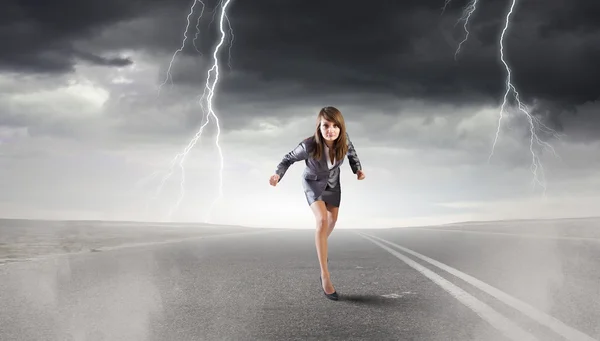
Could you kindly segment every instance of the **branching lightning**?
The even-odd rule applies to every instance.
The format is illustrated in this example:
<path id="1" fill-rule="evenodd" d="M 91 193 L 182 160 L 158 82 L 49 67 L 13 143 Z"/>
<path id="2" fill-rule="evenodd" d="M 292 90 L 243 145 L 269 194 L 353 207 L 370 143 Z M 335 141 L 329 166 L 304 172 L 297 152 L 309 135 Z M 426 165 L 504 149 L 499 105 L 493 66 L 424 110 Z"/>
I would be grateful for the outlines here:
<path id="1" fill-rule="evenodd" d="M 227 16 L 227 8 L 232 0 L 222 0 L 218 3 L 221 7 L 219 28 L 220 34 L 220 40 L 213 50 L 213 63 L 211 67 L 207 72 L 206 80 L 203 93 L 199 101 L 203 114 L 203 123 L 199 129 L 181 153 L 178 154 L 171 160 L 168 172 L 163 176 L 155 194 L 155 199 L 159 195 L 165 183 L 171 176 L 174 172 L 175 166 L 179 166 L 181 171 L 180 194 L 178 199 L 175 204 L 171 207 L 168 214 L 168 218 L 171 219 L 173 213 L 177 210 L 183 199 L 185 192 L 185 172 L 184 163 L 188 154 L 198 141 L 202 135 L 203 130 L 212 118 L 216 124 L 217 132 L 215 138 L 215 143 L 220 156 L 219 193 L 209 208 L 205 221 L 208 221 L 211 212 L 214 205 L 223 195 L 223 178 L 224 160 L 219 141 L 221 129 L 220 130 L 219 119 L 214 110 L 213 105 L 215 90 L 219 80 L 219 55 L 221 47 L 224 43 L 226 35 L 224 28 L 224 22 L 226 19 L 229 25 L 230 32 L 233 32 Z M 201 53 L 195 43 L 198 37 L 200 20 L 205 8 L 205 4 L 199 0 L 194 0 L 187 18 L 187 23 L 182 44 L 182 46 L 174 53 L 168 68 L 165 81 L 160 85 L 159 90 L 168 80 L 172 79 L 170 71 L 177 53 L 182 51 L 185 46 L 187 38 L 187 34 L 190 24 L 190 18 L 197 3 L 202 3 L 202 11 L 197 19 L 196 28 L 196 34 L 193 40 L 193 44 L 196 50 Z M 155 176 L 154 172 L 151 177 Z"/>
<path id="2" fill-rule="evenodd" d="M 465 32 L 465 36 L 463 40 L 459 43 L 458 47 L 455 53 L 455 61 L 457 57 L 463 43 L 465 43 L 468 39 L 470 33 L 468 30 L 468 24 L 472 14 L 475 12 L 478 0 L 472 0 L 465 8 L 463 12 L 463 16 L 459 20 L 457 23 L 461 21 L 465 21 L 463 27 Z M 446 0 L 446 6 L 450 0 Z"/>
<path id="3" fill-rule="evenodd" d="M 532 186 L 539 185 L 543 188 L 544 197 L 547 189 L 545 180 L 544 169 L 540 159 L 535 150 L 536 146 L 551 150 L 556 157 L 557 155 L 554 149 L 551 145 L 539 138 L 536 132 L 536 124 L 543 133 L 549 134 L 556 138 L 561 137 L 558 133 L 545 125 L 537 118 L 531 114 L 527 106 L 521 102 L 518 91 L 512 82 L 512 71 L 505 58 L 504 43 L 505 37 L 510 25 L 512 16 L 517 0 L 510 0 L 511 2 L 509 9 L 505 17 L 504 24 L 499 40 L 499 49 L 500 59 L 506 71 L 506 88 L 500 110 L 497 129 L 493 143 L 491 152 L 488 158 L 488 163 L 491 162 L 498 139 L 503 118 L 506 113 L 510 96 L 514 99 L 516 106 L 516 111 L 525 115 L 529 124 L 530 138 L 530 142 L 529 147 L 532 158 L 532 162 L 530 168 L 533 175 Z M 477 0 L 471 0 L 464 10 L 463 15 L 459 21 L 464 21 L 464 25 L 465 37 L 460 43 L 455 53 L 455 60 L 460 50 L 462 44 L 466 42 L 469 36 L 468 25 L 470 19 L 476 9 Z M 445 0 L 444 11 L 451 0 Z"/>
<path id="4" fill-rule="evenodd" d="M 197 20 L 196 29 L 196 34 L 193 43 L 196 48 L 198 52 L 195 42 L 197 39 L 199 32 L 200 32 L 199 27 L 200 20 L 204 11 L 205 5 L 201 0 L 195 0 L 190 8 L 190 11 L 186 18 L 186 22 L 187 22 L 185 30 L 183 34 L 184 38 L 183 38 L 181 47 L 177 50 L 174 53 L 169 64 L 164 82 L 160 85 L 158 91 L 160 96 L 160 91 L 165 84 L 170 80 L 172 85 L 172 80 L 171 69 L 173 65 L 176 55 L 180 52 L 182 52 L 185 47 L 186 42 L 188 38 L 187 35 L 189 28 L 190 22 L 190 18 L 194 12 L 194 9 L 197 3 L 202 3 L 202 10 Z"/>
<path id="5" fill-rule="evenodd" d="M 450 4 L 451 0 L 445 0 L 444 6 L 443 6 L 442 10 L 442 14 L 444 13 L 448 5 Z"/>

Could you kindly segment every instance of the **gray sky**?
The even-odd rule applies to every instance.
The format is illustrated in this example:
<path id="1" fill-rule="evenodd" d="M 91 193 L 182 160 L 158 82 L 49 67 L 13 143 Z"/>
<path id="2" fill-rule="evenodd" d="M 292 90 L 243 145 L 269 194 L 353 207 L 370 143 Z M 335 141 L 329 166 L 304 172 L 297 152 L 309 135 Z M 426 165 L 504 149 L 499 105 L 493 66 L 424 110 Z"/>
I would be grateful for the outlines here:
<path id="1" fill-rule="evenodd" d="M 593 203 L 600 201 L 599 105 L 600 79 L 596 61 L 600 59 L 600 5 L 597 1 L 517 0 L 504 41 L 504 56 L 511 69 L 512 83 L 535 120 L 536 136 L 553 147 L 557 155 L 535 144 L 539 177 L 547 187 L 533 186 L 530 124 L 510 95 L 494 154 L 489 162 L 508 76 L 499 56 L 499 38 L 512 0 L 479 0 L 468 26 L 470 34 L 455 59 L 455 53 L 465 34 L 461 17 L 467 1 L 451 1 L 443 12 L 444 1 L 373 1 L 368 8 L 361 2 L 323 0 L 318 7 L 303 1 L 230 1 L 224 26 L 227 36 L 219 54 L 219 79 L 213 103 L 221 131 L 218 141 L 224 158 L 223 197 L 209 210 L 219 191 L 220 158 L 215 142 L 217 128 L 211 120 L 185 161 L 185 196 L 171 216 L 169 212 L 180 196 L 181 169 L 177 166 L 157 197 L 157 189 L 174 156 L 182 152 L 205 119 L 200 102 L 215 47 L 220 38 L 218 1 L 206 1 L 197 36 L 195 26 L 204 4 L 196 2 L 184 50 L 176 55 L 171 70 L 172 79 L 158 92 L 175 51 L 180 48 L 192 1 L 62 0 L 51 2 L 6 0 L 0 6 L 0 36 L 4 42 L 0 54 L 0 216 L 30 218 L 201 221 L 241 225 L 314 228 L 314 220 L 302 192 L 300 176 L 304 163 L 294 164 L 276 188 L 267 184 L 281 158 L 312 132 L 318 109 L 329 104 L 341 109 L 366 174 L 365 181 L 357 181 L 346 160 L 342 170 L 343 195 L 338 227 L 380 227 L 495 219 L 577 217 L 597 214 Z"/>

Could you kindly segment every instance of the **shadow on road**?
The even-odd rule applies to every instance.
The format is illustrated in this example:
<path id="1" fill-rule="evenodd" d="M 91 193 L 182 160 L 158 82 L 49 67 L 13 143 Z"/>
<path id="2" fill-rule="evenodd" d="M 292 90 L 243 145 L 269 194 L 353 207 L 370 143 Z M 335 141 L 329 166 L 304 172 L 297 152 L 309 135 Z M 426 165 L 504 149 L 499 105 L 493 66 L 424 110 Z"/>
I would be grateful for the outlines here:
<path id="1" fill-rule="evenodd" d="M 382 305 L 395 304 L 397 300 L 383 297 L 376 295 L 355 295 L 351 294 L 349 295 L 339 294 L 339 301 L 361 304 L 376 305 Z"/>

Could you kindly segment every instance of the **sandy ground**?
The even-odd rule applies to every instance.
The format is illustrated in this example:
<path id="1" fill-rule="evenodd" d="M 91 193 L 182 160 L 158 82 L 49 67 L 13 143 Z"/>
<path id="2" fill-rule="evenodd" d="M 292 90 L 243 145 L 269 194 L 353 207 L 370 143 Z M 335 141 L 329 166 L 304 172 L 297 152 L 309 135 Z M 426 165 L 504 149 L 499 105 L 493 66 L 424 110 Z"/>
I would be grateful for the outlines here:
<path id="1" fill-rule="evenodd" d="M 106 248 L 125 246 L 131 244 L 164 242 L 217 234 L 260 230 L 260 229 L 237 226 L 228 226 L 194 223 L 158 223 L 91 221 L 54 221 L 34 220 L 0 219 L 0 264 L 60 254 L 101 251 Z M 480 233 L 517 234 L 524 236 L 547 237 L 552 238 L 597 239 L 600 244 L 600 218 L 582 218 L 576 219 L 536 220 L 489 222 L 471 222 L 434 226 L 415 227 L 411 229 L 438 229 Z"/>
<path id="2" fill-rule="evenodd" d="M 104 248 L 115 247 L 138 243 L 164 242 L 217 234 L 250 231 L 257 229 L 233 226 L 222 226 L 206 224 L 175 224 L 115 222 L 97 221 L 54 221 L 32 220 L 0 219 L 0 264 L 60 254 L 100 251 Z"/>
<path id="3" fill-rule="evenodd" d="M 591 217 L 587 218 L 577 218 L 530 220 L 514 220 L 481 222 L 470 222 L 442 225 L 430 228 L 439 228 L 466 231 L 482 231 L 487 232 L 510 233 L 524 235 L 528 234 L 538 236 L 574 238 L 600 238 L 600 217 Z"/>

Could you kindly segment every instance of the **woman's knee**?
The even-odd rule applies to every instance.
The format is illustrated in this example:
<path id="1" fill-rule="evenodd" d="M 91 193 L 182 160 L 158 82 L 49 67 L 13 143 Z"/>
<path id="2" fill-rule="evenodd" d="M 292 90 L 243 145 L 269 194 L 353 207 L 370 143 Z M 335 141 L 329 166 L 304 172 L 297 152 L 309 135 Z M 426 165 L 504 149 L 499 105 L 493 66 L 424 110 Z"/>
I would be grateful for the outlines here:
<path id="1" fill-rule="evenodd" d="M 331 228 L 335 225 L 338 217 L 339 207 L 329 206 L 328 204 L 327 209 L 327 216 L 328 224 L 330 227 Z"/>
<path id="2" fill-rule="evenodd" d="M 331 217 L 331 215 L 328 219 L 328 224 L 329 228 L 333 228 L 335 226 L 337 219 L 335 217 Z"/>
<path id="3" fill-rule="evenodd" d="M 315 217 L 317 228 L 318 229 L 326 229 L 328 226 L 328 215 L 326 207 L 324 202 L 320 201 L 316 201 L 311 205 L 311 209 L 312 209 Z"/>
<path id="4" fill-rule="evenodd" d="M 317 217 L 316 220 L 317 229 L 319 230 L 323 230 L 325 231 L 329 226 L 329 222 L 326 216 L 324 217 Z"/>

